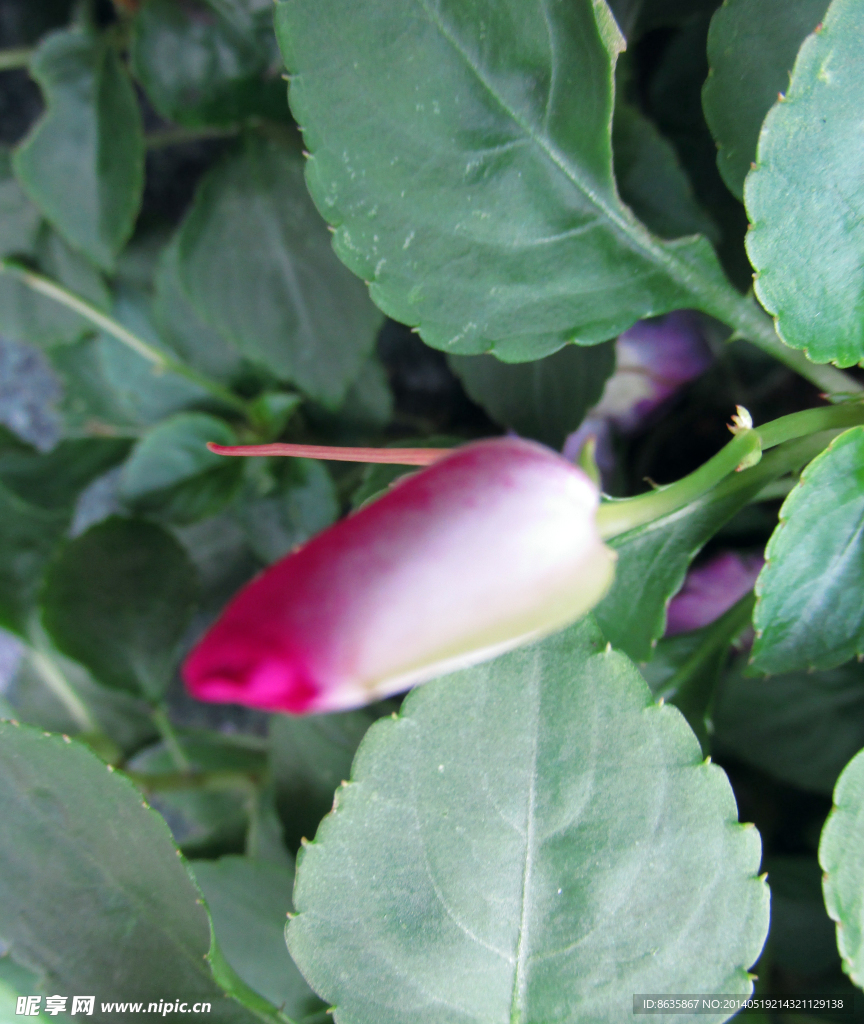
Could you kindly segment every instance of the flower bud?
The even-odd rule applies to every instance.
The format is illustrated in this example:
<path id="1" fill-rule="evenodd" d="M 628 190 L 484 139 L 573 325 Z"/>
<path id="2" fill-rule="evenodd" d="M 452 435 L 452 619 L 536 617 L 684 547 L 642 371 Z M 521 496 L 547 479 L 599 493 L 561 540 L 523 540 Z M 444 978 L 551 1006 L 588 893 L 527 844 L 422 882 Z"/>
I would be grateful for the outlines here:
<path id="1" fill-rule="evenodd" d="M 600 495 L 587 475 L 557 454 L 533 442 L 504 437 L 465 445 L 427 468 L 401 479 L 389 492 L 322 533 L 265 572 L 240 591 L 186 661 L 183 674 L 190 693 L 202 700 L 234 702 L 271 711 L 316 713 L 357 707 L 440 675 L 489 658 L 570 624 L 596 604 L 608 589 L 614 572 L 614 554 L 603 544 L 594 519 Z"/>

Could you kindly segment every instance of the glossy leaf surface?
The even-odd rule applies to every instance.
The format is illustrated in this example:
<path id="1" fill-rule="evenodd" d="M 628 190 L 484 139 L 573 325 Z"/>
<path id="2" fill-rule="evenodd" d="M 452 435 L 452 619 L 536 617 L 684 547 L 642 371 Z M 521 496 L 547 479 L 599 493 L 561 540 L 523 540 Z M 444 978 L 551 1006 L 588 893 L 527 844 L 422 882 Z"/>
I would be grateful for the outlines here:
<path id="1" fill-rule="evenodd" d="M 823 888 L 828 913 L 837 924 L 837 941 L 844 969 L 858 986 L 864 988 L 864 750 L 851 760 L 841 775 L 834 793 L 834 808 L 825 825 L 819 847 L 819 861 L 824 873 Z"/>
<path id="2" fill-rule="evenodd" d="M 43 89 L 48 110 L 14 156 L 15 173 L 33 200 L 70 245 L 85 252 L 95 263 L 110 269 L 119 250 L 130 236 L 142 197 L 144 173 L 144 142 L 139 111 L 132 83 L 116 51 L 105 41 L 75 27 L 46 37 L 31 61 L 30 70 Z"/>
<path id="3" fill-rule="evenodd" d="M 161 818 L 143 803 L 140 793 L 79 744 L 6 722 L 0 722 L 0 760 L 4 776 L 0 805 L 4 825 L 0 842 L 0 933 L 11 943 L 16 959 L 31 970 L 44 974 L 48 991 L 96 995 L 95 1021 L 116 1021 L 116 1014 L 101 1012 L 101 1000 L 159 1001 L 177 998 L 212 1001 L 212 1013 L 188 1018 L 242 1024 L 259 1019 L 226 997 L 213 981 L 208 963 L 209 933 L 207 914 Z"/>
<path id="4" fill-rule="evenodd" d="M 766 117 L 759 139 L 757 165 L 746 181 L 745 200 L 751 225 L 747 238 L 747 252 L 756 271 L 755 291 L 763 305 L 775 318 L 780 336 L 789 345 L 802 350 L 815 362 L 833 362 L 846 367 L 864 359 L 864 178 L 861 171 L 864 148 L 860 128 L 860 111 L 864 102 L 864 80 L 860 72 L 860 55 L 864 37 L 864 13 L 858 0 L 832 0 L 822 27 L 802 44 L 785 100 L 776 104 Z"/>
<path id="5" fill-rule="evenodd" d="M 791 492 L 780 511 L 780 522 L 766 548 L 766 564 L 756 584 L 758 601 L 753 619 L 757 634 L 753 649 L 753 664 L 758 671 L 776 673 L 812 668 L 825 669 L 834 667 L 864 651 L 864 608 L 861 601 L 862 569 L 864 562 L 864 427 L 856 427 L 842 434 L 804 470 L 799 485 Z"/>
<path id="6" fill-rule="evenodd" d="M 358 282 L 334 259 L 328 234 L 308 196 L 303 178 L 303 160 L 292 138 L 249 136 L 240 148 L 212 170 L 202 184 L 179 237 L 179 266 L 181 282 L 199 310 L 241 353 L 327 405 L 338 405 L 371 349 L 381 319 Z"/>
<path id="7" fill-rule="evenodd" d="M 760 854 L 758 833 L 738 826 L 733 796 L 722 771 L 703 762 L 697 741 L 676 710 L 656 705 L 639 673 L 625 658 L 610 651 L 590 618 L 554 637 L 476 668 L 428 684 L 409 695 L 400 717 L 376 723 L 360 747 L 349 785 L 338 793 L 334 809 L 300 857 L 295 899 L 299 914 L 288 926 L 289 949 L 312 986 L 334 1005 L 337 1024 L 404 1022 L 620 1021 L 635 991 L 750 991 L 746 969 L 757 955 L 767 929 L 767 891 L 756 875 Z"/>
<path id="8" fill-rule="evenodd" d="M 800 45 L 819 23 L 828 5 L 825 0 L 728 0 L 717 9 L 712 21 L 708 39 L 709 76 L 703 91 L 703 105 L 707 122 L 718 145 L 718 168 L 730 191 L 739 198 L 743 198 L 744 180 L 756 156 L 757 143 L 764 118 L 781 94 L 788 89 L 790 76 Z"/>
<path id="9" fill-rule="evenodd" d="M 59 650 L 84 664 L 105 685 L 157 700 L 171 679 L 180 643 L 197 601 L 197 583 L 194 570 L 180 545 L 165 531 L 152 523 L 111 517 L 69 543 L 48 572 L 42 602 L 44 623 Z"/>
<path id="10" fill-rule="evenodd" d="M 291 78 L 290 103 L 311 154 L 306 177 L 318 208 L 336 229 L 334 244 L 341 259 L 371 286 L 372 299 L 391 317 L 417 327 L 428 344 L 462 355 L 494 351 L 510 362 L 547 356 L 571 340 L 590 345 L 616 336 L 640 318 L 682 306 L 710 305 L 728 286 L 705 239 L 664 242 L 652 237 L 617 196 L 612 172 L 611 133 L 614 64 L 623 41 L 605 3 L 550 4 L 536 0 L 518 5 L 412 0 L 395 7 L 383 0 L 357 6 L 349 0 L 283 0 L 277 7 L 277 33 Z"/>
<path id="11" fill-rule="evenodd" d="M 567 435 L 578 427 L 587 411 L 600 399 L 606 381 L 615 368 L 615 351 L 612 342 L 588 348 L 569 345 L 550 356 L 530 363 L 507 364 L 491 356 L 449 356 L 450 366 L 461 380 L 468 394 L 502 427 L 513 429 L 519 434 L 560 449 Z"/>

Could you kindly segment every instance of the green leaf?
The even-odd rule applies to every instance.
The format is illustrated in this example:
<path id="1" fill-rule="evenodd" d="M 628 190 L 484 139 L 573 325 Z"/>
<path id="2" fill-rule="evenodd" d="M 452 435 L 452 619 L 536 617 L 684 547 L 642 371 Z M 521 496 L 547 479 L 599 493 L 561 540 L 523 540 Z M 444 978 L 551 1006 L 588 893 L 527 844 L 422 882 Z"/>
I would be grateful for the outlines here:
<path id="1" fill-rule="evenodd" d="M 464 355 L 491 351 L 510 362 L 542 358 L 572 341 L 589 345 L 613 338 L 641 318 L 684 306 L 713 309 L 733 294 L 705 238 L 665 242 L 652 237 L 619 199 L 612 172 L 611 133 L 614 63 L 624 43 L 605 3 L 586 0 L 550 5 L 534 0 L 518 5 L 408 0 L 396 6 L 384 0 L 359 5 L 349 0 L 282 0 L 277 6 L 277 33 L 291 77 L 290 103 L 311 154 L 306 177 L 317 206 L 336 229 L 333 242 L 342 261 L 371 285 L 372 299 L 392 318 L 417 327 L 432 346 Z"/>
<path id="2" fill-rule="evenodd" d="M 864 426 L 845 431 L 803 471 L 800 482 L 782 505 L 779 523 L 766 548 L 766 563 L 755 585 L 758 601 L 754 615 L 756 633 L 752 661 L 758 672 L 777 673 L 809 668 L 828 669 L 864 652 L 864 608 L 861 601 L 864 567 Z"/>
<path id="3" fill-rule="evenodd" d="M 273 46 L 268 46 L 268 35 L 272 40 L 272 27 L 263 22 L 249 31 L 239 31 L 237 25 L 196 0 L 148 0 L 135 17 L 130 55 L 134 72 L 157 111 L 168 120 L 187 126 L 230 125 L 252 115 L 284 119 L 287 115 L 284 85 L 277 74 L 263 77 L 271 62 Z"/>
<path id="4" fill-rule="evenodd" d="M 131 447 L 131 441 L 123 438 L 80 438 L 63 440 L 45 454 L 18 452 L 0 454 L 0 481 L 25 500 L 46 509 L 66 508 L 71 509 L 81 491 L 93 481 L 123 461 Z"/>
<path id="5" fill-rule="evenodd" d="M 642 672 L 653 693 L 674 704 L 684 715 L 700 742 L 704 753 L 709 754 L 712 735 L 715 731 L 712 720 L 716 690 L 723 669 L 728 661 L 730 647 L 742 632 L 749 627 L 754 598 L 751 593 L 744 596 L 723 614 L 703 628 L 661 640 L 651 661 L 642 667 Z"/>
<path id="6" fill-rule="evenodd" d="M 0 626 L 22 636 L 27 635 L 30 616 L 34 607 L 43 572 L 54 550 L 69 527 L 72 509 L 44 509 L 22 499 L 13 491 L 0 483 Z"/>
<path id="7" fill-rule="evenodd" d="M 824 827 L 819 848 L 819 859 L 823 872 L 823 892 L 829 916 L 837 923 L 837 942 L 844 970 L 858 986 L 864 988 L 864 751 L 860 751 L 849 763 L 840 776 L 834 794 L 834 807 Z"/>
<path id="8" fill-rule="evenodd" d="M 317 716 L 270 716 L 269 767 L 274 781 L 277 801 L 286 830 L 286 841 L 291 848 L 298 847 L 302 838 L 313 836 L 322 818 L 332 808 L 334 791 L 349 777 L 354 756 L 359 743 L 377 717 L 372 709 Z"/>
<path id="9" fill-rule="evenodd" d="M 711 537 L 758 493 L 770 477 L 770 460 L 765 456 L 763 463 L 744 473 L 734 475 L 697 501 L 671 514 L 607 541 L 618 553 L 614 582 L 608 594 L 593 611 L 608 641 L 637 661 L 645 661 L 651 658 L 654 645 L 665 631 L 667 605 L 683 584 L 689 564 Z"/>
<path id="10" fill-rule="evenodd" d="M 743 662 L 736 665 L 724 678 L 719 688 L 713 716 L 714 728 L 713 742 L 718 755 L 725 753 L 756 767 L 782 781 L 808 791 L 830 794 L 844 765 L 864 744 L 864 667 L 853 661 L 845 665 L 822 673 L 799 672 L 761 678 L 745 675 Z"/>
<path id="11" fill-rule="evenodd" d="M 199 386 L 169 371 L 161 372 L 150 361 L 106 333 L 86 340 L 75 345 L 53 350 L 49 354 L 53 365 L 65 383 L 64 411 L 69 429 L 92 431 L 94 422 L 102 432 L 152 424 L 183 408 L 213 401 L 207 392 Z M 151 321 L 151 308 L 145 295 L 124 290 L 117 293 L 112 314 L 120 323 L 157 348 L 165 349 Z"/>
<path id="12" fill-rule="evenodd" d="M 767 871 L 771 892 L 771 928 L 769 942 L 773 964 L 786 971 L 810 977 L 838 968 L 838 957 L 833 925 L 826 913 L 822 892 L 821 873 L 815 854 L 802 855 L 775 855 L 764 859 L 763 868 Z"/>
<path id="13" fill-rule="evenodd" d="M 43 347 L 72 343 L 93 330 L 90 322 L 52 300 L 40 295 L 20 281 L 3 273 L 0 277 L 0 330 L 10 339 Z M 110 307 L 110 295 L 100 274 L 84 256 L 69 247 L 58 234 L 43 224 L 29 253 L 33 261 L 43 273 L 102 309 Z"/>
<path id="14" fill-rule="evenodd" d="M 204 894 L 213 922 L 216 939 L 224 956 L 244 981 L 289 1016 L 297 1020 L 325 1009 L 324 1005 L 316 998 L 289 956 L 284 937 L 287 914 L 293 910 L 291 898 L 294 880 L 294 867 L 284 867 L 235 856 L 227 856 L 219 859 L 193 861 L 192 866 L 198 884 Z"/>
<path id="15" fill-rule="evenodd" d="M 155 279 L 154 317 L 160 338 L 188 365 L 220 381 L 230 382 L 237 378 L 242 366 L 242 358 L 237 348 L 201 319 L 180 286 L 177 237 L 165 249 L 159 263 Z"/>
<path id="16" fill-rule="evenodd" d="M 76 736 L 93 748 L 101 740 L 100 755 L 107 752 L 108 745 L 114 745 L 116 758 L 130 754 L 156 738 L 156 731 L 150 708 L 143 702 L 121 691 L 109 690 L 95 682 L 90 674 L 78 663 L 65 658 L 41 641 L 36 647 L 26 647 L 6 692 L 16 720 L 53 732 Z M 57 682 L 58 675 L 83 704 L 94 725 L 102 734 L 101 739 L 84 726 L 80 713 L 75 713 L 59 694 Z"/>
<path id="17" fill-rule="evenodd" d="M 609 650 L 591 618 L 556 636 L 485 665 L 426 684 L 409 695 L 398 718 L 376 723 L 359 749 L 349 785 L 338 792 L 334 811 L 299 857 L 295 899 L 299 914 L 288 926 L 288 949 L 313 987 L 336 1007 L 335 1021 L 417 1022 L 620 1022 L 635 992 L 751 991 L 747 969 L 760 951 L 768 926 L 768 890 L 757 877 L 761 846 L 756 830 L 738 825 L 734 798 L 723 771 L 703 761 L 698 743 L 677 710 L 656 705 L 644 681 L 627 659 Z"/>
<path id="18" fill-rule="evenodd" d="M 121 459 L 128 449 L 128 442 L 106 439 L 63 441 L 49 453 L 41 455 L 24 451 L 6 451 L 0 457 L 0 625 L 22 636 L 29 636 L 29 625 L 46 565 L 70 526 L 75 498 L 83 488 Z"/>
<path id="19" fill-rule="evenodd" d="M 613 124 L 613 149 L 615 176 L 621 198 L 650 230 L 663 238 L 675 238 L 700 232 L 716 243 L 720 237 L 717 227 L 696 201 L 691 184 L 679 161 L 673 146 L 637 108 L 619 102 L 616 107 Z"/>
<path id="20" fill-rule="evenodd" d="M 31 995 L 37 992 L 41 984 L 38 975 L 19 966 L 8 953 L 0 954 L 0 1020 L 5 1024 L 12 1024 L 17 1014 L 17 997 L 24 995 Z M 40 1022 L 52 1019 L 40 1011 L 37 1018 Z"/>
<path id="21" fill-rule="evenodd" d="M 227 849 L 242 849 L 247 830 L 249 803 L 255 779 L 264 773 L 265 755 L 258 745 L 247 743 L 244 737 L 223 736 L 217 733 L 198 732 L 189 736 L 178 735 L 178 743 L 193 772 L 209 774 L 209 783 L 161 790 L 155 782 L 149 798 L 168 823 L 175 842 L 187 855 L 206 856 Z M 177 766 L 171 752 L 164 743 L 157 743 L 138 752 L 127 764 L 129 769 L 140 774 L 146 786 L 148 776 L 176 776 Z"/>
<path id="22" fill-rule="evenodd" d="M 600 400 L 606 381 L 615 369 L 615 351 L 614 342 L 587 348 L 569 345 L 550 356 L 530 363 L 506 364 L 490 355 L 449 357 L 450 366 L 460 379 L 470 397 L 484 408 L 498 424 L 560 450 L 568 434 L 578 427 L 587 411 Z"/>
<path id="23" fill-rule="evenodd" d="M 30 253 L 34 247 L 42 216 L 30 201 L 13 175 L 11 164 L 10 150 L 0 146 L 0 253 L 4 256 L 14 253 Z"/>
<path id="24" fill-rule="evenodd" d="M 736 198 L 743 199 L 744 180 L 756 156 L 757 142 L 765 116 L 789 84 L 789 76 L 802 41 L 819 23 L 828 5 L 828 0 L 727 0 L 713 15 L 708 36 L 709 73 L 702 94 L 705 117 L 718 146 L 717 164 L 724 181 Z"/>
<path id="25" fill-rule="evenodd" d="M 332 477 L 322 463 L 313 459 L 269 459 L 269 465 L 250 466 L 247 475 L 248 482 L 246 492 L 236 506 L 235 514 L 244 531 L 251 550 L 266 564 L 277 560 L 334 522 L 339 516 L 339 503 Z"/>
<path id="26" fill-rule="evenodd" d="M 343 429 L 374 430 L 384 428 L 389 422 L 393 414 L 394 400 L 389 384 L 386 370 L 373 355 L 364 362 L 358 375 L 349 388 L 337 414 L 339 426 Z"/>
<path id="27" fill-rule="evenodd" d="M 46 36 L 30 62 L 30 71 L 42 88 L 48 109 L 25 141 L 17 149 L 14 159 L 15 172 L 30 197 L 70 245 L 83 251 L 97 264 L 108 269 L 131 234 L 142 198 L 144 179 L 144 141 L 139 111 L 132 83 L 115 49 L 105 37 L 95 37 L 78 26 Z"/>
<path id="28" fill-rule="evenodd" d="M 803 350 L 813 361 L 848 366 L 864 360 L 864 187 L 861 175 L 863 148 L 859 116 L 864 99 L 864 80 L 860 72 L 860 55 L 864 34 L 864 12 L 857 0 L 832 0 L 821 30 L 807 38 L 800 49 L 786 97 L 767 114 L 759 139 L 757 162 L 745 185 L 745 200 L 751 226 L 747 236 L 747 252 L 756 271 L 755 288 L 758 298 L 776 320 L 778 333 L 789 346 Z"/>
<path id="29" fill-rule="evenodd" d="M 0 765 L 5 784 L 0 788 L 0 816 L 4 824 L 0 840 L 0 932 L 11 945 L 16 960 L 29 970 L 45 975 L 45 987 L 52 992 L 95 995 L 94 1022 L 117 1020 L 114 1012 L 101 1012 L 102 1000 L 152 1001 L 180 999 L 212 1001 L 211 1013 L 189 1017 L 231 1024 L 248 1024 L 259 1019 L 223 994 L 213 980 L 206 958 L 209 946 L 208 918 L 197 890 L 175 848 L 163 820 L 144 803 L 139 792 L 79 744 L 26 727 L 0 721 Z"/>
<path id="30" fill-rule="evenodd" d="M 187 524 L 216 513 L 230 501 L 241 483 L 243 467 L 241 461 L 213 454 L 205 447 L 210 441 L 225 445 L 237 445 L 237 436 L 224 420 L 202 413 L 181 413 L 159 423 L 139 441 L 123 469 L 119 484 L 119 496 L 136 513 L 156 515 L 180 524 Z"/>
<path id="31" fill-rule="evenodd" d="M 58 650 L 85 665 L 102 684 L 156 701 L 170 682 L 178 657 L 178 648 L 197 602 L 197 581 L 195 571 L 180 544 L 154 523 L 110 517 L 69 543 L 48 571 L 42 596 L 43 618 L 47 629 Z"/>
<path id="32" fill-rule="evenodd" d="M 206 176 L 178 237 L 180 281 L 201 314 L 243 354 L 330 407 L 338 406 L 373 346 L 380 319 L 361 286 L 334 258 L 327 232 L 309 198 L 304 184 L 302 157 L 289 138 L 248 135 L 239 147 Z"/>

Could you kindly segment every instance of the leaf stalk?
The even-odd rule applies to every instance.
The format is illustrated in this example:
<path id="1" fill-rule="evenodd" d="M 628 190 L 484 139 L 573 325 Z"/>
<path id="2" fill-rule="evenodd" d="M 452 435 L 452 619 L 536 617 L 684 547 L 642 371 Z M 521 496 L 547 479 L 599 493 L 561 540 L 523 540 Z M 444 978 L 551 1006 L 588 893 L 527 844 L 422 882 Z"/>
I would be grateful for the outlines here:
<path id="1" fill-rule="evenodd" d="M 149 362 L 156 372 L 170 372 L 182 377 L 199 386 L 219 401 L 249 419 L 250 415 L 248 403 L 228 389 L 152 345 L 84 298 L 15 259 L 7 257 L 0 262 L 0 271 L 8 273 L 36 292 L 75 312 L 123 344 Z"/>

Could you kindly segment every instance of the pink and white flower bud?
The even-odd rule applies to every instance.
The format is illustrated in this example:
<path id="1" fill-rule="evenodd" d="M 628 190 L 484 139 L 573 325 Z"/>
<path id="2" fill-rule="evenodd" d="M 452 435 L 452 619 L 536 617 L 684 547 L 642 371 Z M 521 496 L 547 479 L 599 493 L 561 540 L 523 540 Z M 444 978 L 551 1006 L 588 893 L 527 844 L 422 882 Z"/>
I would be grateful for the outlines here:
<path id="1" fill-rule="evenodd" d="M 599 492 L 587 475 L 557 454 L 532 442 L 511 437 L 466 444 L 427 468 L 402 479 L 388 493 L 312 539 L 304 547 L 275 564 L 241 590 L 186 661 L 183 673 L 189 691 L 200 700 L 232 702 L 284 713 L 316 713 L 357 707 L 440 675 L 489 658 L 570 624 L 595 605 L 609 588 L 614 570 L 614 554 L 603 544 L 595 521 Z"/>

